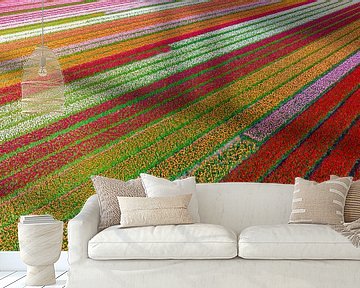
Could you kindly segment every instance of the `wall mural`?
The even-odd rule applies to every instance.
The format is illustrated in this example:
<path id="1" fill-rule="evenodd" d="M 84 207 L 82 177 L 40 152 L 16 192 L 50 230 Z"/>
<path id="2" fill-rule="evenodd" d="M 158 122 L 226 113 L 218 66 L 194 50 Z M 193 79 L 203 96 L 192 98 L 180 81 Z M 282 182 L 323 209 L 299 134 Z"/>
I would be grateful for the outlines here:
<path id="1" fill-rule="evenodd" d="M 237 1 L 207 0 L 92 1 L 70 0 L 45 1 L 45 42 L 58 56 L 65 79 L 66 89 L 65 114 L 36 115 L 20 113 L 22 64 L 40 42 L 41 28 L 41 1 L 20 0 L 14 1 L 4 0 L 0 7 L 0 250 L 17 250 L 17 223 L 19 215 L 49 213 L 66 222 L 77 214 L 85 201 L 94 192 L 89 176 L 98 174 L 119 179 L 130 179 L 146 172 L 172 179 L 194 174 L 199 182 L 243 181 L 292 183 L 297 175 L 317 180 L 327 180 L 330 174 L 349 175 L 359 178 L 360 124 L 359 120 L 360 4 L 356 1 L 254 0 Z"/>

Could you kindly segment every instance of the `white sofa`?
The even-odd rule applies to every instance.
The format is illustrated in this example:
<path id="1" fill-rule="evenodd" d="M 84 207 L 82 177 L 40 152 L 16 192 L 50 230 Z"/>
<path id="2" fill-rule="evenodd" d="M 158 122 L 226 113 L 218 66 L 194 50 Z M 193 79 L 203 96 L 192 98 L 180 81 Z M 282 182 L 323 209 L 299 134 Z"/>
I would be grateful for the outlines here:
<path id="1" fill-rule="evenodd" d="M 97 196 L 90 196 L 80 213 L 68 223 L 69 257 L 70 268 L 66 288 L 189 288 L 241 287 L 248 288 L 308 288 L 340 288 L 360 287 L 360 249 L 354 247 L 346 238 L 324 225 L 294 224 L 287 224 L 291 207 L 293 185 L 254 183 L 218 183 L 216 184 L 197 184 L 197 195 L 201 222 L 216 225 L 190 224 L 186 229 L 173 226 L 158 230 L 153 227 L 135 233 L 133 228 L 119 229 L 117 225 L 99 232 L 97 228 L 99 220 L 99 208 Z M 169 258 L 178 258 L 182 255 L 187 259 L 163 259 L 167 254 Z M 169 231 L 168 235 L 159 235 L 160 231 Z M 143 242 L 150 237 L 151 241 Z"/>

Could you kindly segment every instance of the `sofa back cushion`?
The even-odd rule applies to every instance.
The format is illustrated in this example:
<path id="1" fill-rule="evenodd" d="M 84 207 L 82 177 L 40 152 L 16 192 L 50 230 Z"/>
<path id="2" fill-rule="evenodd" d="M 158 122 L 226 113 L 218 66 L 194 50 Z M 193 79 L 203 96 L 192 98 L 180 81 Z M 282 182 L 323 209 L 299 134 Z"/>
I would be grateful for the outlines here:
<path id="1" fill-rule="evenodd" d="M 197 184 L 197 195 L 199 207 L 199 212 L 202 223 L 208 223 L 222 225 L 238 233 L 248 226 L 268 224 L 284 224 L 288 223 L 291 207 L 293 190 L 294 185 L 288 184 L 256 183 L 235 182 L 233 183 L 209 183 Z"/>
<path id="2" fill-rule="evenodd" d="M 165 197 L 178 195 L 191 194 L 192 196 L 188 207 L 190 215 L 195 223 L 199 223 L 200 219 L 198 209 L 198 204 L 196 192 L 196 184 L 195 177 L 190 177 L 183 179 L 178 179 L 173 181 L 163 178 L 158 177 L 145 173 L 141 173 L 140 175 L 142 183 L 146 193 L 147 197 Z"/>
<path id="3" fill-rule="evenodd" d="M 288 223 L 290 212 L 291 214 L 291 204 L 293 195 L 294 185 L 288 184 L 258 183 L 234 182 L 232 183 L 200 183 L 196 184 L 196 193 L 198 201 L 199 211 L 201 222 L 220 225 L 224 226 L 238 233 L 248 226 L 268 224 L 284 224 Z M 115 196 L 117 207 L 119 209 Z"/>

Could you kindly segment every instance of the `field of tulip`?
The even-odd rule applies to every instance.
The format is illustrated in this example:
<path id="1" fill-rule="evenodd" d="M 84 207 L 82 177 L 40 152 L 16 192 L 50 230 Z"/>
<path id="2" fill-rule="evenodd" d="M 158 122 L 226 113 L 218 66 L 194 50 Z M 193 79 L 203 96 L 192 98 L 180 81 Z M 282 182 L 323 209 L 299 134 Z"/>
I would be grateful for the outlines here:
<path id="1" fill-rule="evenodd" d="M 63 114 L 25 114 L 20 111 L 22 64 L 41 41 L 41 0 L 4 0 L 0 4 L 0 250 L 17 250 L 17 223 L 20 215 L 49 213 L 66 223 L 78 213 L 87 198 L 94 193 L 90 178 L 93 174 L 127 180 L 146 172 L 171 179 L 195 175 L 198 182 L 242 181 L 292 183 L 297 175 L 322 182 L 331 174 L 360 176 L 360 93 L 359 88 L 360 68 L 360 1 L 270 0 L 180 0 L 120 1 L 98 0 L 45 0 L 45 44 L 57 54 L 65 79 L 65 110 Z M 64 250 L 68 246 L 64 231 Z"/>

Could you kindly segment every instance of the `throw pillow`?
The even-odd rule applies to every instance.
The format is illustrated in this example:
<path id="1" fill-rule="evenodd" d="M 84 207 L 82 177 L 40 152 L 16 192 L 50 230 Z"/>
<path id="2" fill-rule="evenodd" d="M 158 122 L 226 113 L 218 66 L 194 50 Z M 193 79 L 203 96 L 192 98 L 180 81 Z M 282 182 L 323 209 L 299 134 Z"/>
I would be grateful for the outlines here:
<path id="1" fill-rule="evenodd" d="M 122 215 L 121 216 L 121 227 L 149 226 L 156 225 L 186 224 L 194 223 L 193 222 L 187 208 L 191 198 L 191 194 L 186 194 L 184 195 L 180 195 L 168 197 L 142 198 L 144 197 L 117 197 Z"/>
<path id="2" fill-rule="evenodd" d="M 344 221 L 344 215 L 343 215 L 346 196 L 352 181 L 352 177 L 345 177 L 318 183 L 314 181 L 310 181 L 297 177 L 295 180 L 294 190 L 292 206 L 292 210 L 289 223 L 305 223 L 328 224 L 342 224 Z"/>
<path id="3" fill-rule="evenodd" d="M 101 176 L 92 176 L 91 179 L 96 192 L 98 196 L 99 203 L 100 209 L 100 218 L 99 229 L 104 229 L 110 226 L 120 224 L 120 219 L 121 215 L 117 199 L 116 197 L 119 196 L 142 197 L 146 197 L 144 189 L 141 182 L 140 178 L 132 180 L 126 182 L 119 180 L 105 177 Z"/>
<path id="4" fill-rule="evenodd" d="M 198 210 L 198 202 L 196 194 L 196 184 L 195 177 L 189 177 L 184 179 L 172 181 L 166 179 L 153 176 L 145 173 L 141 173 L 140 175 L 145 192 L 148 197 L 161 197 L 179 195 L 188 194 L 192 195 L 190 203 L 188 208 L 191 216 L 195 223 L 200 222 L 200 218 Z"/>
<path id="5" fill-rule="evenodd" d="M 360 180 L 356 180 L 358 181 L 353 181 L 348 192 L 345 203 L 344 214 L 344 222 L 349 223 L 357 220 L 360 219 Z M 341 178 L 335 175 L 331 175 L 329 180 L 334 180 L 339 178 Z"/>

